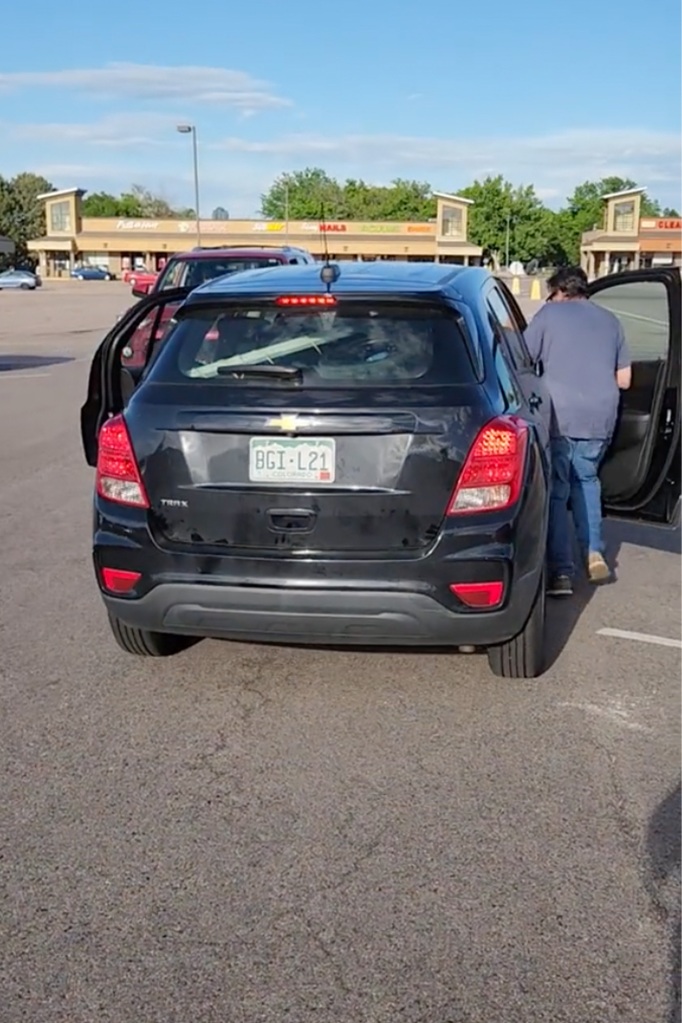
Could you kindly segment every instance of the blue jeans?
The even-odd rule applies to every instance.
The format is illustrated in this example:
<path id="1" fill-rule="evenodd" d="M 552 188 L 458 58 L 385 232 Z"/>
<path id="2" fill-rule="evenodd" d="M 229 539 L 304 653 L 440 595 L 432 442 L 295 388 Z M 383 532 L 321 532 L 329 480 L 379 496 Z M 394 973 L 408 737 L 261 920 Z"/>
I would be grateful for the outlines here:
<path id="1" fill-rule="evenodd" d="M 573 548 L 570 524 L 569 501 L 571 505 L 576 538 L 584 560 L 592 552 L 603 553 L 601 499 L 601 489 L 598 472 L 608 445 L 608 440 L 583 440 L 564 437 L 552 438 L 551 446 L 552 460 L 552 476 L 549 517 L 547 558 L 550 574 L 572 577 L 574 573 Z"/>

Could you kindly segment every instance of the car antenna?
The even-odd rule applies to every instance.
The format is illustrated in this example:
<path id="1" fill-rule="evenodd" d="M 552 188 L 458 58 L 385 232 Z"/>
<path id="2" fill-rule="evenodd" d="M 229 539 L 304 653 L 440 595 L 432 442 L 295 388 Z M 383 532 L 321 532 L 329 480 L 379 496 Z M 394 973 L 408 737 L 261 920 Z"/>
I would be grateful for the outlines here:
<path id="1" fill-rule="evenodd" d="M 320 272 L 320 278 L 322 283 L 326 285 L 327 293 L 330 293 L 331 285 L 337 281 L 340 276 L 340 269 L 338 265 L 330 261 L 327 236 L 324 204 L 321 200 L 320 209 L 321 220 L 320 223 L 320 230 L 323 236 L 324 252 L 324 263 Z"/>

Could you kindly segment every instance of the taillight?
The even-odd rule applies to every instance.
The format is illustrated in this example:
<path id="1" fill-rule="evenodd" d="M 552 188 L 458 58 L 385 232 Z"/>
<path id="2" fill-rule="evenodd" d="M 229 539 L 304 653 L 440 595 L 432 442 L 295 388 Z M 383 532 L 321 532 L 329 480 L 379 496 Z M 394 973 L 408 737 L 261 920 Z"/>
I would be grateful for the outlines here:
<path id="1" fill-rule="evenodd" d="M 450 584 L 450 589 L 466 606 L 474 608 L 493 608 L 501 604 L 504 593 L 504 582 L 498 581 L 459 583 Z"/>
<path id="2" fill-rule="evenodd" d="M 103 567 L 101 570 L 101 578 L 103 587 L 112 593 L 119 594 L 130 593 L 141 578 L 141 573 L 132 571 Z"/>
<path id="3" fill-rule="evenodd" d="M 453 515 L 505 509 L 515 503 L 518 498 L 522 487 L 528 438 L 528 427 L 524 421 L 514 416 L 501 416 L 488 423 L 479 433 L 468 455 L 456 485 L 447 511 L 447 515 Z"/>
<path id="4" fill-rule="evenodd" d="M 305 307 L 328 307 L 336 305 L 336 299 L 333 295 L 327 294 L 322 295 L 294 296 L 287 295 L 278 297 L 275 301 L 275 305 L 282 306 Z"/>
<path id="5" fill-rule="evenodd" d="M 98 439 L 98 452 L 96 476 L 96 490 L 99 496 L 120 504 L 148 508 L 149 503 L 139 470 L 125 421 L 122 415 L 117 415 L 106 422 L 101 429 Z"/>

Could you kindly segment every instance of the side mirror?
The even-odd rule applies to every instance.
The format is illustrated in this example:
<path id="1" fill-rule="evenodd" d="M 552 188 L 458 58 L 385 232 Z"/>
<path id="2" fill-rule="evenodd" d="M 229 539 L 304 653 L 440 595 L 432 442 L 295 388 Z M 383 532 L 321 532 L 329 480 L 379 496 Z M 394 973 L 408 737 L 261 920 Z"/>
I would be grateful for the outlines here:
<path id="1" fill-rule="evenodd" d="M 133 295 L 138 298 L 142 298 L 146 297 L 149 293 L 152 287 L 151 283 L 142 283 L 136 285 L 132 290 Z"/>

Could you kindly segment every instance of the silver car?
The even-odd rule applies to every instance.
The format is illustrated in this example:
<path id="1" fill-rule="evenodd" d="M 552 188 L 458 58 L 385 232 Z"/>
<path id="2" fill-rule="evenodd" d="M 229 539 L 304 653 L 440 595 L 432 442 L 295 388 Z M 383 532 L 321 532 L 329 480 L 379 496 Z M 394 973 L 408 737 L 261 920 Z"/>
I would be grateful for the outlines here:
<path id="1" fill-rule="evenodd" d="M 23 290 L 34 290 L 40 285 L 40 280 L 36 275 L 29 271 L 23 270 L 9 270 L 0 273 L 0 290 L 13 288 Z"/>

